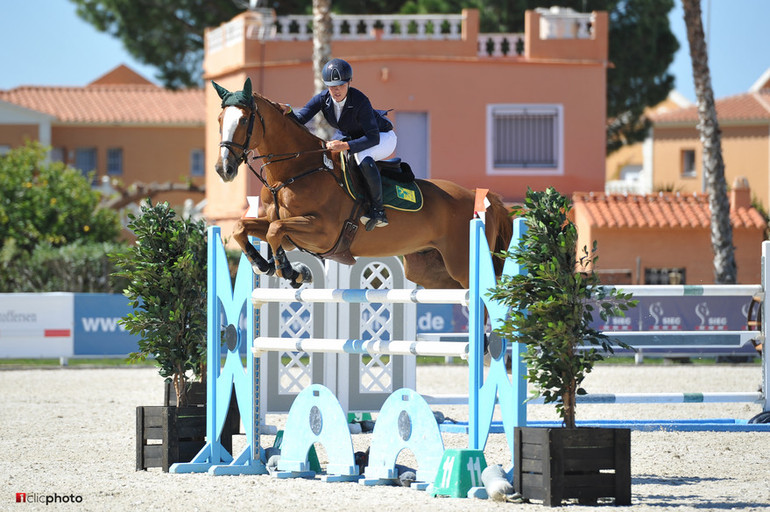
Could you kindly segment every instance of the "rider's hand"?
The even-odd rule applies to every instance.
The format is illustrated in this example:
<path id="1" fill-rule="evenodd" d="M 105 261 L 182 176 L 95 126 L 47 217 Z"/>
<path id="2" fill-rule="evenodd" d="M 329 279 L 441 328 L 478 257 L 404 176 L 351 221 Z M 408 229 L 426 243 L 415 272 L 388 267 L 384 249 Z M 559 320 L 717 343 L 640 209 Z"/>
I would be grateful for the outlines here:
<path id="1" fill-rule="evenodd" d="M 346 141 L 336 140 L 331 140 L 326 142 L 326 148 L 333 151 L 341 151 L 350 149 L 349 145 Z"/>
<path id="2" fill-rule="evenodd" d="M 287 115 L 292 112 L 292 108 L 290 104 L 277 103 L 283 112 L 284 115 Z"/>

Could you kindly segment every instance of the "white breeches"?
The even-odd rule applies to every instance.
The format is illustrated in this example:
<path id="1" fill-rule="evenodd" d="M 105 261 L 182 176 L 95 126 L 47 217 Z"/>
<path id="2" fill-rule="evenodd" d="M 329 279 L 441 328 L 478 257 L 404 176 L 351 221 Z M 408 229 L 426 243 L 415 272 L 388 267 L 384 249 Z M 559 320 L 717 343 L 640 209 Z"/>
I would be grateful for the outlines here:
<path id="1" fill-rule="evenodd" d="M 395 150 L 397 143 L 397 137 L 394 130 L 386 132 L 380 132 L 380 141 L 377 145 L 354 154 L 357 163 L 360 163 L 365 157 L 372 157 L 375 161 L 387 159 Z"/>

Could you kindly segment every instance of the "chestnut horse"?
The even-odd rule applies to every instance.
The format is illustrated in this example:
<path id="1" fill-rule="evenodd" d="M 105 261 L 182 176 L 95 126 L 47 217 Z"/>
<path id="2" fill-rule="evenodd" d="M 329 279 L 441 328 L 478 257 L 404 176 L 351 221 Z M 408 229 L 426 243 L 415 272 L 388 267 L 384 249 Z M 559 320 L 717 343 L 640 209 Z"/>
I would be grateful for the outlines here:
<path id="1" fill-rule="evenodd" d="M 257 273 L 274 273 L 290 281 L 295 288 L 312 279 L 305 265 L 289 264 L 285 251 L 294 248 L 350 264 L 354 262 L 351 256 L 371 257 L 403 255 L 407 278 L 426 288 L 467 288 L 469 284 L 469 222 L 474 213 L 475 192 L 445 180 L 416 180 L 423 195 L 423 207 L 414 213 L 388 209 L 389 226 L 367 231 L 357 228 L 361 208 L 343 188 L 341 153 L 326 150 L 324 141 L 313 134 L 291 116 L 285 116 L 277 104 L 251 91 L 251 83 L 248 78 L 242 91 L 231 92 L 212 82 L 222 100 L 222 111 L 219 116 L 221 139 L 216 171 L 225 183 L 236 178 L 241 163 L 245 162 L 262 183 L 260 217 L 240 219 L 235 225 L 233 235 Z M 497 195 L 489 194 L 485 229 L 490 248 L 496 252 L 507 249 L 512 233 L 512 224 L 508 210 Z M 248 240 L 249 235 L 267 241 L 274 257 L 263 258 Z M 495 267 L 498 274 L 502 271 L 502 261 L 496 258 Z M 341 244 L 345 250 L 341 256 L 337 250 Z M 260 162 L 256 171 L 252 162 Z"/>

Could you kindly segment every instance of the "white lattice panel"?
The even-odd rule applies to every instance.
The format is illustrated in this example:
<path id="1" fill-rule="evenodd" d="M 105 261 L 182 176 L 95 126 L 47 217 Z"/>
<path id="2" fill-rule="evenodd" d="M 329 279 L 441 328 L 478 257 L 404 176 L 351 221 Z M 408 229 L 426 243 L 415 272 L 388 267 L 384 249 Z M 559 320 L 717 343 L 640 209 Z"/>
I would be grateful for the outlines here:
<path id="1" fill-rule="evenodd" d="M 358 369 L 360 377 L 359 386 L 359 393 L 391 393 L 393 389 L 393 372 L 390 356 L 382 355 L 370 357 L 361 355 L 358 359 Z M 361 313 L 362 331 L 361 335 L 362 339 L 372 339 L 391 340 L 393 331 L 393 304 L 368 303 L 362 304 Z M 394 285 L 390 269 L 377 261 L 366 266 L 361 276 L 361 289 L 393 289 Z"/>
<path id="2" fill-rule="evenodd" d="M 284 395 L 297 394 L 312 383 L 312 363 L 309 355 L 305 353 L 291 352 L 280 352 L 280 357 L 278 393 Z M 281 304 L 279 310 L 279 328 L 280 336 L 285 337 L 311 338 L 313 329 L 312 305 L 296 302 L 285 304 Z M 280 280 L 280 288 L 286 289 L 291 287 L 285 280 Z"/>

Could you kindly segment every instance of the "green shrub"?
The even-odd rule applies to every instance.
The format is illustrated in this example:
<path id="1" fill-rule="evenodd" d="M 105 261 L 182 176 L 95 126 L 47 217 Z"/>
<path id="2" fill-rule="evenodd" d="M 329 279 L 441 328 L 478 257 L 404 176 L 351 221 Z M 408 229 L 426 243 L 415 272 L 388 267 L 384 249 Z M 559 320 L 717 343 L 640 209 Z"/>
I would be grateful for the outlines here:
<path id="1" fill-rule="evenodd" d="M 46 149 L 35 143 L 12 150 L 0 158 L 0 247 L 12 242 L 18 251 L 30 253 L 40 244 L 48 244 L 54 248 L 78 241 L 101 243 L 115 241 L 121 229 L 118 214 L 114 210 L 99 207 L 101 194 L 91 188 L 90 180 L 79 171 L 58 162 L 46 161 Z"/>
<path id="2" fill-rule="evenodd" d="M 129 227 L 137 237 L 136 245 L 112 256 L 118 270 L 115 274 L 127 280 L 128 284 L 124 292 L 135 310 L 120 321 L 130 333 L 140 337 L 138 352 L 131 354 L 130 361 L 143 361 L 150 357 L 154 358 L 160 374 L 168 382 L 173 382 L 177 396 L 177 405 L 187 405 L 186 389 L 190 371 L 195 377 L 205 376 L 207 303 L 206 289 L 207 281 L 207 251 L 205 223 L 197 222 L 179 218 L 167 203 L 152 204 L 149 198 L 142 206 L 140 218 L 129 214 Z"/>
<path id="3" fill-rule="evenodd" d="M 575 428 L 575 395 L 586 394 L 580 385 L 595 363 L 603 359 L 603 353 L 613 353 L 612 344 L 607 336 L 591 327 L 594 309 L 598 305 L 601 318 L 624 315 L 624 311 L 636 304 L 629 294 L 601 287 L 598 276 L 594 273 L 597 245 L 594 241 L 592 251 L 583 246 L 579 260 L 577 256 L 577 228 L 569 218 L 571 201 L 552 188 L 542 192 L 528 190 L 523 208 L 516 209 L 515 213 L 523 217 L 527 227 L 518 247 L 513 252 L 503 252 L 501 256 L 510 258 L 527 271 L 523 275 L 503 276 L 490 297 L 510 307 L 509 315 L 498 333 L 510 341 L 526 344 L 527 350 L 522 357 L 528 368 L 527 379 L 534 384 L 537 396 L 542 395 L 545 403 L 553 403 L 568 428 Z"/>
<path id="4" fill-rule="evenodd" d="M 39 244 L 30 254 L 13 250 L 13 244 L 8 244 L 0 257 L 0 292 L 6 293 L 21 292 L 37 292 L 112 293 L 121 293 L 126 286 L 126 280 L 113 277 L 114 265 L 109 257 L 110 253 L 124 250 L 125 244 L 109 242 L 94 243 L 76 242 L 62 247 L 54 247 L 49 244 Z M 6 258 L 7 254 L 13 257 Z"/>
<path id="5" fill-rule="evenodd" d="M 0 292 L 83 291 L 111 291 L 111 286 L 103 276 L 108 274 L 106 252 L 113 249 L 106 245 L 115 242 L 121 229 L 118 215 L 114 210 L 100 207 L 101 194 L 91 188 L 90 180 L 80 172 L 61 163 L 46 161 L 46 149 L 36 143 L 31 143 L 0 156 Z M 60 256 L 56 256 L 56 250 L 62 247 L 71 247 Z M 81 264 L 78 260 L 79 256 L 88 259 Z"/>

